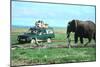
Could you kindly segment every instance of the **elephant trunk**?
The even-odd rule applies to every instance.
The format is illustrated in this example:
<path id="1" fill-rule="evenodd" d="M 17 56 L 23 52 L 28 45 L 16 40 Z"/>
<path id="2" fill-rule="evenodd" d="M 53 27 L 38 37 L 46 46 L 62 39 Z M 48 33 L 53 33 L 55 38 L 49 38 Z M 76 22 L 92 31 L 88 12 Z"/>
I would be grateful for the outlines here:
<path id="1" fill-rule="evenodd" d="M 67 46 L 70 47 L 70 40 L 71 42 L 70 37 L 70 32 L 67 31 Z"/>

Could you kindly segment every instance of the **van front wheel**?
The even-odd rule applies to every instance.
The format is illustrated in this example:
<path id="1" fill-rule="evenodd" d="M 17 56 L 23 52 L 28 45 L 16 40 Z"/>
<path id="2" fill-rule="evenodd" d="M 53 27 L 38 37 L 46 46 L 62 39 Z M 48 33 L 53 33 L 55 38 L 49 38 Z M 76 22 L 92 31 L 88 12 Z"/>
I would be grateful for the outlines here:
<path id="1" fill-rule="evenodd" d="M 32 38 L 31 43 L 35 43 L 35 40 L 33 39 Z"/>

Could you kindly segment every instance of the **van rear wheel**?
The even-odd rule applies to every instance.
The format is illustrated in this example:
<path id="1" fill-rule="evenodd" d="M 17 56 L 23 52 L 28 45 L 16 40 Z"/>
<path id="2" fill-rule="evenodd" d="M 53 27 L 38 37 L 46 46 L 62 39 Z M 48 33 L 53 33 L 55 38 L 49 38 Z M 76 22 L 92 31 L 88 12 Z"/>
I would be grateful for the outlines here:
<path id="1" fill-rule="evenodd" d="M 51 43 L 51 38 L 48 38 L 47 41 L 49 43 Z"/>

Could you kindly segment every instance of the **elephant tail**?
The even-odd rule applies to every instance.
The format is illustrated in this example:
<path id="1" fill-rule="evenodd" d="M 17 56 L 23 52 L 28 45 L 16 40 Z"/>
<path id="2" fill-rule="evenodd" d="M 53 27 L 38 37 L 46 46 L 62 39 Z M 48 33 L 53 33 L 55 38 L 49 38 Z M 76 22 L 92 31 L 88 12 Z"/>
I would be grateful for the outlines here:
<path id="1" fill-rule="evenodd" d="M 95 40 L 96 43 L 96 33 L 94 33 L 93 35 L 93 39 Z"/>

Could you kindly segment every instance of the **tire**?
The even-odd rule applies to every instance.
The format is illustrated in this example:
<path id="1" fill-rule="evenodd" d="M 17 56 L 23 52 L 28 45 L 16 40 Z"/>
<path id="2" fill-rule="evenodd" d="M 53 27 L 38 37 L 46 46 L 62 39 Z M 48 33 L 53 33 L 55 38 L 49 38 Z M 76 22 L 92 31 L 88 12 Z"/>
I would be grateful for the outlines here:
<path id="1" fill-rule="evenodd" d="M 32 38 L 31 43 L 35 43 L 35 40 L 33 39 Z"/>
<path id="2" fill-rule="evenodd" d="M 51 38 L 48 38 L 47 41 L 49 43 L 51 43 Z"/>
<path id="3" fill-rule="evenodd" d="M 39 43 L 37 38 L 35 38 L 35 43 L 38 44 Z"/>
<path id="4" fill-rule="evenodd" d="M 19 44 L 21 44 L 23 42 L 19 40 L 18 43 Z"/>
<path id="5" fill-rule="evenodd" d="M 18 41 L 18 45 L 19 44 L 22 42 Z"/>

